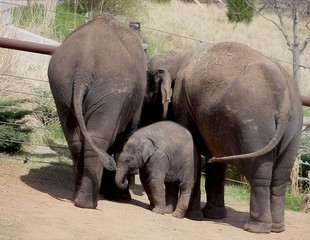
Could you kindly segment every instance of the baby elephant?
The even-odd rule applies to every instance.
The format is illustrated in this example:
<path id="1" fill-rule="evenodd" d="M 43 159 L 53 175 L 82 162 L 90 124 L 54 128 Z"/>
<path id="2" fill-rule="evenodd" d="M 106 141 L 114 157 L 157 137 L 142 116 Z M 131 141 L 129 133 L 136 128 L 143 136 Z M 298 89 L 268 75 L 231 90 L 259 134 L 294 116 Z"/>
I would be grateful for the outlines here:
<path id="1" fill-rule="evenodd" d="M 196 182 L 197 178 L 199 158 L 194 145 L 192 137 L 189 131 L 174 122 L 166 121 L 162 121 L 140 129 L 129 138 L 122 151 L 117 162 L 116 175 L 115 180 L 118 187 L 122 189 L 126 188 L 128 184 L 126 177 L 127 174 L 139 169 L 140 179 L 154 212 L 161 214 L 167 213 L 171 213 L 176 205 L 175 210 L 172 215 L 178 218 L 183 218 L 188 210 L 189 204 L 191 197 L 195 203 L 193 205 L 198 207 L 194 211 L 201 213 L 199 204 L 200 200 L 200 190 L 196 191 L 199 196 L 192 196 L 195 183 L 200 185 L 200 180 Z"/>

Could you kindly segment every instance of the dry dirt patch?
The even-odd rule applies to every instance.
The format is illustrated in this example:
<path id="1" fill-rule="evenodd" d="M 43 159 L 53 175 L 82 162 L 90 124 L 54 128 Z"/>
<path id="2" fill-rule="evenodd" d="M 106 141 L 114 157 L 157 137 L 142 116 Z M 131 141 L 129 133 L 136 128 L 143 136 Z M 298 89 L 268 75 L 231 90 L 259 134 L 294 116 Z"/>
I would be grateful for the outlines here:
<path id="1" fill-rule="evenodd" d="M 252 240 L 256 239 L 307 240 L 310 235 L 310 215 L 286 211 L 287 230 L 279 234 L 254 234 L 243 231 L 242 227 L 246 223 L 248 216 L 248 207 L 230 200 L 225 201 L 228 208 L 228 217 L 218 221 L 205 220 L 201 221 L 194 221 L 187 219 L 176 219 L 169 215 L 157 215 L 147 209 L 148 203 L 147 198 L 141 186 L 138 182 L 132 190 L 132 202 L 128 204 L 123 204 L 100 199 L 97 210 L 75 208 L 71 201 L 73 185 L 71 166 L 61 166 L 54 164 L 25 164 L 11 160 L 7 157 L 0 156 L 0 239 L 91 239 L 105 239 L 114 240 L 133 239 L 137 240 L 144 239 L 180 240 L 197 239 L 221 239 L 225 240 L 244 239 Z M 202 204 L 206 201 L 203 195 Z"/>

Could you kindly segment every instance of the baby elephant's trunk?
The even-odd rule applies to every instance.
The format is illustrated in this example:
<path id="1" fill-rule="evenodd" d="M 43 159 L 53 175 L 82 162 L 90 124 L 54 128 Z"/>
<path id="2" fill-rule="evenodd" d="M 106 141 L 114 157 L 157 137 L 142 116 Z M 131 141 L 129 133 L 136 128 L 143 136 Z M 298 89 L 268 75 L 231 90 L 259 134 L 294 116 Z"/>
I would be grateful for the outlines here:
<path id="1" fill-rule="evenodd" d="M 126 177 L 127 176 L 127 172 L 125 171 L 121 171 L 117 170 L 116 173 L 115 178 L 115 182 L 118 188 L 122 189 L 123 190 L 127 188 L 128 186 L 128 181 Z"/>

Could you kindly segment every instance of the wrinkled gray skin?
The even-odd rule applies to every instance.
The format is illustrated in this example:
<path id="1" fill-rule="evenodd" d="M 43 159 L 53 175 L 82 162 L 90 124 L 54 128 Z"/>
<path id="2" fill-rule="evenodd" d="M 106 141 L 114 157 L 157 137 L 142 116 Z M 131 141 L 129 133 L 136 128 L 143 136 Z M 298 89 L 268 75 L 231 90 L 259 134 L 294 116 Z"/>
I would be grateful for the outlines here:
<path id="1" fill-rule="evenodd" d="M 193 218 L 201 218 L 202 214 L 200 208 L 200 169 L 198 169 L 200 164 L 200 158 L 194 145 L 192 137 L 189 131 L 178 124 L 168 121 L 164 121 L 155 123 L 140 129 L 131 135 L 126 143 L 117 161 L 115 180 L 117 186 L 122 189 L 127 189 L 128 183 L 126 178 L 127 174 L 139 169 L 141 182 L 149 199 L 153 212 L 161 214 L 173 212 L 173 216 L 179 218 L 183 218 L 186 214 L 193 190 L 199 189 L 193 192 L 197 195 L 192 197 L 197 200 L 195 206 L 192 205 L 186 217 Z"/>
<path id="2" fill-rule="evenodd" d="M 74 201 L 76 206 L 84 208 L 96 208 L 98 199 L 98 193 L 103 173 L 107 170 L 115 171 L 116 163 L 110 155 L 117 146 L 112 145 L 117 141 L 122 142 L 118 137 L 125 136 L 137 126 L 141 112 L 141 108 L 146 86 L 146 58 L 140 40 L 134 31 L 125 27 L 110 15 L 104 15 L 98 17 L 70 34 L 52 56 L 48 70 L 48 77 L 62 127 L 71 152 L 75 170 L 75 184 L 76 192 Z M 111 181 L 114 185 L 114 175 Z"/>
<path id="3" fill-rule="evenodd" d="M 170 53 L 156 56 L 151 59 L 148 65 L 148 92 L 141 118 L 141 125 L 152 122 L 152 120 L 163 119 L 166 114 L 162 105 L 162 95 L 164 100 L 171 89 L 161 90 L 161 85 L 170 85 L 173 92 L 166 119 L 177 122 L 190 130 L 200 153 L 211 159 L 213 163 L 206 164 L 206 187 L 207 202 L 202 210 L 205 217 L 210 218 L 224 218 L 227 214 L 224 202 L 224 186 L 226 163 L 233 163 L 245 174 L 251 186 L 250 213 L 249 221 L 245 226 L 245 230 L 259 233 L 280 232 L 285 229 L 284 216 L 285 192 L 299 145 L 302 123 L 302 108 L 299 91 L 294 81 L 284 69 L 276 63 L 250 48 L 242 44 L 225 42 L 208 46 L 204 45 L 183 55 L 175 53 Z M 157 111 L 148 111 L 150 106 L 161 109 Z M 161 111 L 163 116 L 156 115 Z"/>

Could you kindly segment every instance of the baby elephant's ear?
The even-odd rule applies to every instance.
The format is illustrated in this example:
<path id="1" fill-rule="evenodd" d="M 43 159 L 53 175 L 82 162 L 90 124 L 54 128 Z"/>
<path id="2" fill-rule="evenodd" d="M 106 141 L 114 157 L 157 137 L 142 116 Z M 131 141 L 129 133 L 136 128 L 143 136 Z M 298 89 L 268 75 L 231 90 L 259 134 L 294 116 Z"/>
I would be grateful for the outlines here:
<path id="1" fill-rule="evenodd" d="M 155 144 L 153 140 L 149 138 L 145 138 L 143 141 L 142 146 L 142 157 L 144 164 L 151 156 L 158 148 Z"/>

